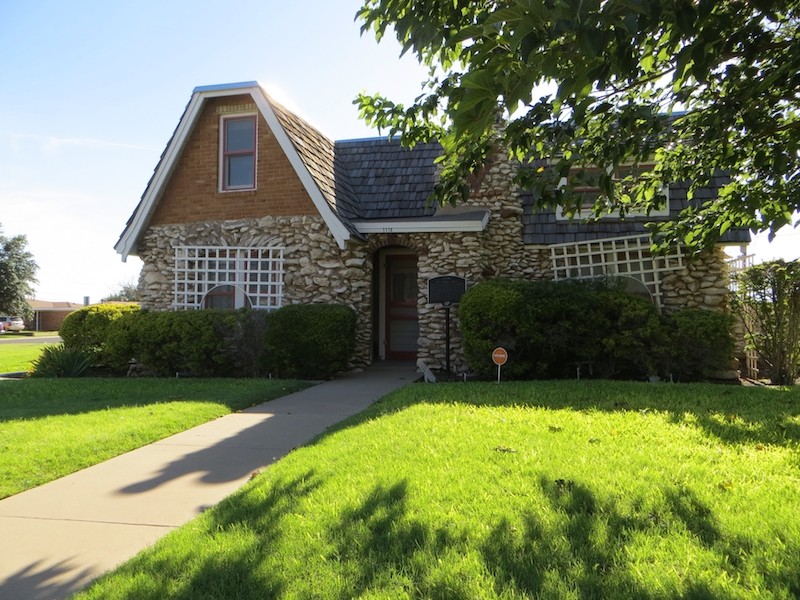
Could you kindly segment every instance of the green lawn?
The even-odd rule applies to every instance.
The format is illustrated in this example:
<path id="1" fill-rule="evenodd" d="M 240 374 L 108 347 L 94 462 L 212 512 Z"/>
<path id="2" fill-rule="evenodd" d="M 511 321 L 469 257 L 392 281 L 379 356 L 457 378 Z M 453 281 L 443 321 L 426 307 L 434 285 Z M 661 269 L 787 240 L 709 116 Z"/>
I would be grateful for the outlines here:
<path id="1" fill-rule="evenodd" d="M 586 381 L 582 382 L 413 385 L 391 395 L 366 412 L 273 465 L 242 490 L 97 583 L 78 598 L 238 598 L 489 598 L 633 598 L 798 598 L 800 590 L 800 391 L 701 385 L 661 385 Z"/>
<path id="2" fill-rule="evenodd" d="M 20 492 L 218 417 L 306 387 L 304 382 L 255 379 L 250 380 L 164 379 L 118 379 L 83 378 L 79 379 L 30 379 L 0 382 L 0 498 Z"/>
<path id="3" fill-rule="evenodd" d="M 24 372 L 29 370 L 33 361 L 38 358 L 42 348 L 49 342 L 36 342 L 12 343 L 8 337 L 12 334 L 5 333 L 0 339 L 0 373 Z"/>

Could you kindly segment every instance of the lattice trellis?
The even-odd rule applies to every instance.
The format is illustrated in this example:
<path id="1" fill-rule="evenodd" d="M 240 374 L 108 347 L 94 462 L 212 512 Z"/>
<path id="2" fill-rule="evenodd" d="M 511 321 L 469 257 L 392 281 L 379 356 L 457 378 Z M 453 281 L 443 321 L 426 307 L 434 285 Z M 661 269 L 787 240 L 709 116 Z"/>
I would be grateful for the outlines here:
<path id="1" fill-rule="evenodd" d="M 174 308 L 178 310 L 203 308 L 206 295 L 218 286 L 231 286 L 236 289 L 237 307 L 249 305 L 257 309 L 277 310 L 282 304 L 284 264 L 283 247 L 257 248 L 245 247 L 191 246 L 175 247 L 174 288 Z"/>
<path id="2" fill-rule="evenodd" d="M 650 251 L 650 238 L 645 235 L 560 244 L 550 246 L 552 265 L 555 280 L 572 279 L 582 279 L 613 276 L 624 276 L 631 277 L 641 282 L 648 290 L 651 296 L 658 306 L 662 306 L 662 296 L 661 281 L 665 273 L 683 268 L 684 264 L 684 256 L 680 247 L 664 255 L 653 256 Z"/>

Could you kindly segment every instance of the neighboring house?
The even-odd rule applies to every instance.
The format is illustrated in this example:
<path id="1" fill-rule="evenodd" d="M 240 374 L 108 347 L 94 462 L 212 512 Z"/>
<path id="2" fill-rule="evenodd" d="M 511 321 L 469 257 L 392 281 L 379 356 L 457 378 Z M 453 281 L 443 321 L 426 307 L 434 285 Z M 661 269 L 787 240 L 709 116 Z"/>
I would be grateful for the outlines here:
<path id="1" fill-rule="evenodd" d="M 28 329 L 36 331 L 55 331 L 59 330 L 65 317 L 78 309 L 83 308 L 84 304 L 69 302 L 55 302 L 39 300 L 33 300 L 27 301 L 35 313 L 32 322 L 27 324 Z"/>
<path id="2" fill-rule="evenodd" d="M 556 210 L 536 210 L 530 194 L 522 193 L 511 184 L 516 166 L 499 156 L 481 177 L 479 185 L 466 204 L 434 209 L 426 203 L 436 179 L 437 144 L 419 145 L 410 151 L 385 138 L 333 141 L 271 99 L 257 82 L 196 88 L 141 199 L 115 247 L 121 256 L 138 255 L 144 262 L 139 284 L 143 306 L 154 309 L 194 309 L 206 307 L 250 307 L 270 310 L 291 303 L 330 302 L 351 306 L 358 314 L 358 342 L 354 364 L 363 365 L 377 359 L 423 358 L 434 369 L 445 364 L 444 312 L 441 305 L 428 303 L 428 281 L 435 276 L 458 276 L 470 284 L 494 277 L 558 279 L 609 274 L 629 277 L 631 291 L 646 295 L 665 310 L 686 306 L 725 308 L 728 284 L 724 253 L 721 247 L 692 262 L 679 249 L 664 257 L 651 257 L 643 218 L 609 218 L 589 224 L 563 219 Z M 660 218 L 668 218 L 686 204 L 686 186 L 675 185 L 668 188 L 669 208 Z M 456 368 L 464 367 L 457 322 L 453 329 L 452 355 Z M 748 231 L 729 231 L 725 243 L 739 245 L 749 242 Z"/>

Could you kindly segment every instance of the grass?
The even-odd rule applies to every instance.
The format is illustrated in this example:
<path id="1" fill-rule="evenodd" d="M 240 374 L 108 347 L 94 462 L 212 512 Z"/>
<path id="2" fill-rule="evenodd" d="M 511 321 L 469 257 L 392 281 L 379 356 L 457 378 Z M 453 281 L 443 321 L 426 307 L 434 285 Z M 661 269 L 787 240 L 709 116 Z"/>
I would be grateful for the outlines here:
<path id="1" fill-rule="evenodd" d="M 33 361 L 38 358 L 41 351 L 44 346 L 53 344 L 50 342 L 37 342 L 11 343 L 4 338 L 0 338 L 0 373 L 8 373 L 25 372 L 30 369 Z M 9 334 L 2 334 L 5 336 L 11 335 Z"/>
<path id="2" fill-rule="evenodd" d="M 141 379 L 30 379 L 0 382 L 0 498 L 15 494 L 226 414 L 290 393 L 306 386 L 304 382 L 271 380 Z"/>
<path id="3" fill-rule="evenodd" d="M 414 385 L 405 388 L 269 468 L 239 492 L 102 579 L 78 598 L 239 598 L 582 598 L 800 598 L 800 390 L 597 382 L 532 383 Z"/>

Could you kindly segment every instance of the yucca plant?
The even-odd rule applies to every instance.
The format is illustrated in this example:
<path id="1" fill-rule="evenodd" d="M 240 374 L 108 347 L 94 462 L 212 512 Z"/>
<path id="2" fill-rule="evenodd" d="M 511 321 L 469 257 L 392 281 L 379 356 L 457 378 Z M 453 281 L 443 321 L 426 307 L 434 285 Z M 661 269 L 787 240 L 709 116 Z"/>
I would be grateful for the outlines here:
<path id="1" fill-rule="evenodd" d="M 91 358 L 85 352 L 69 348 L 62 344 L 45 346 L 40 355 L 32 364 L 31 377 L 38 377 L 63 378 L 68 377 L 82 377 L 92 365 Z"/>

